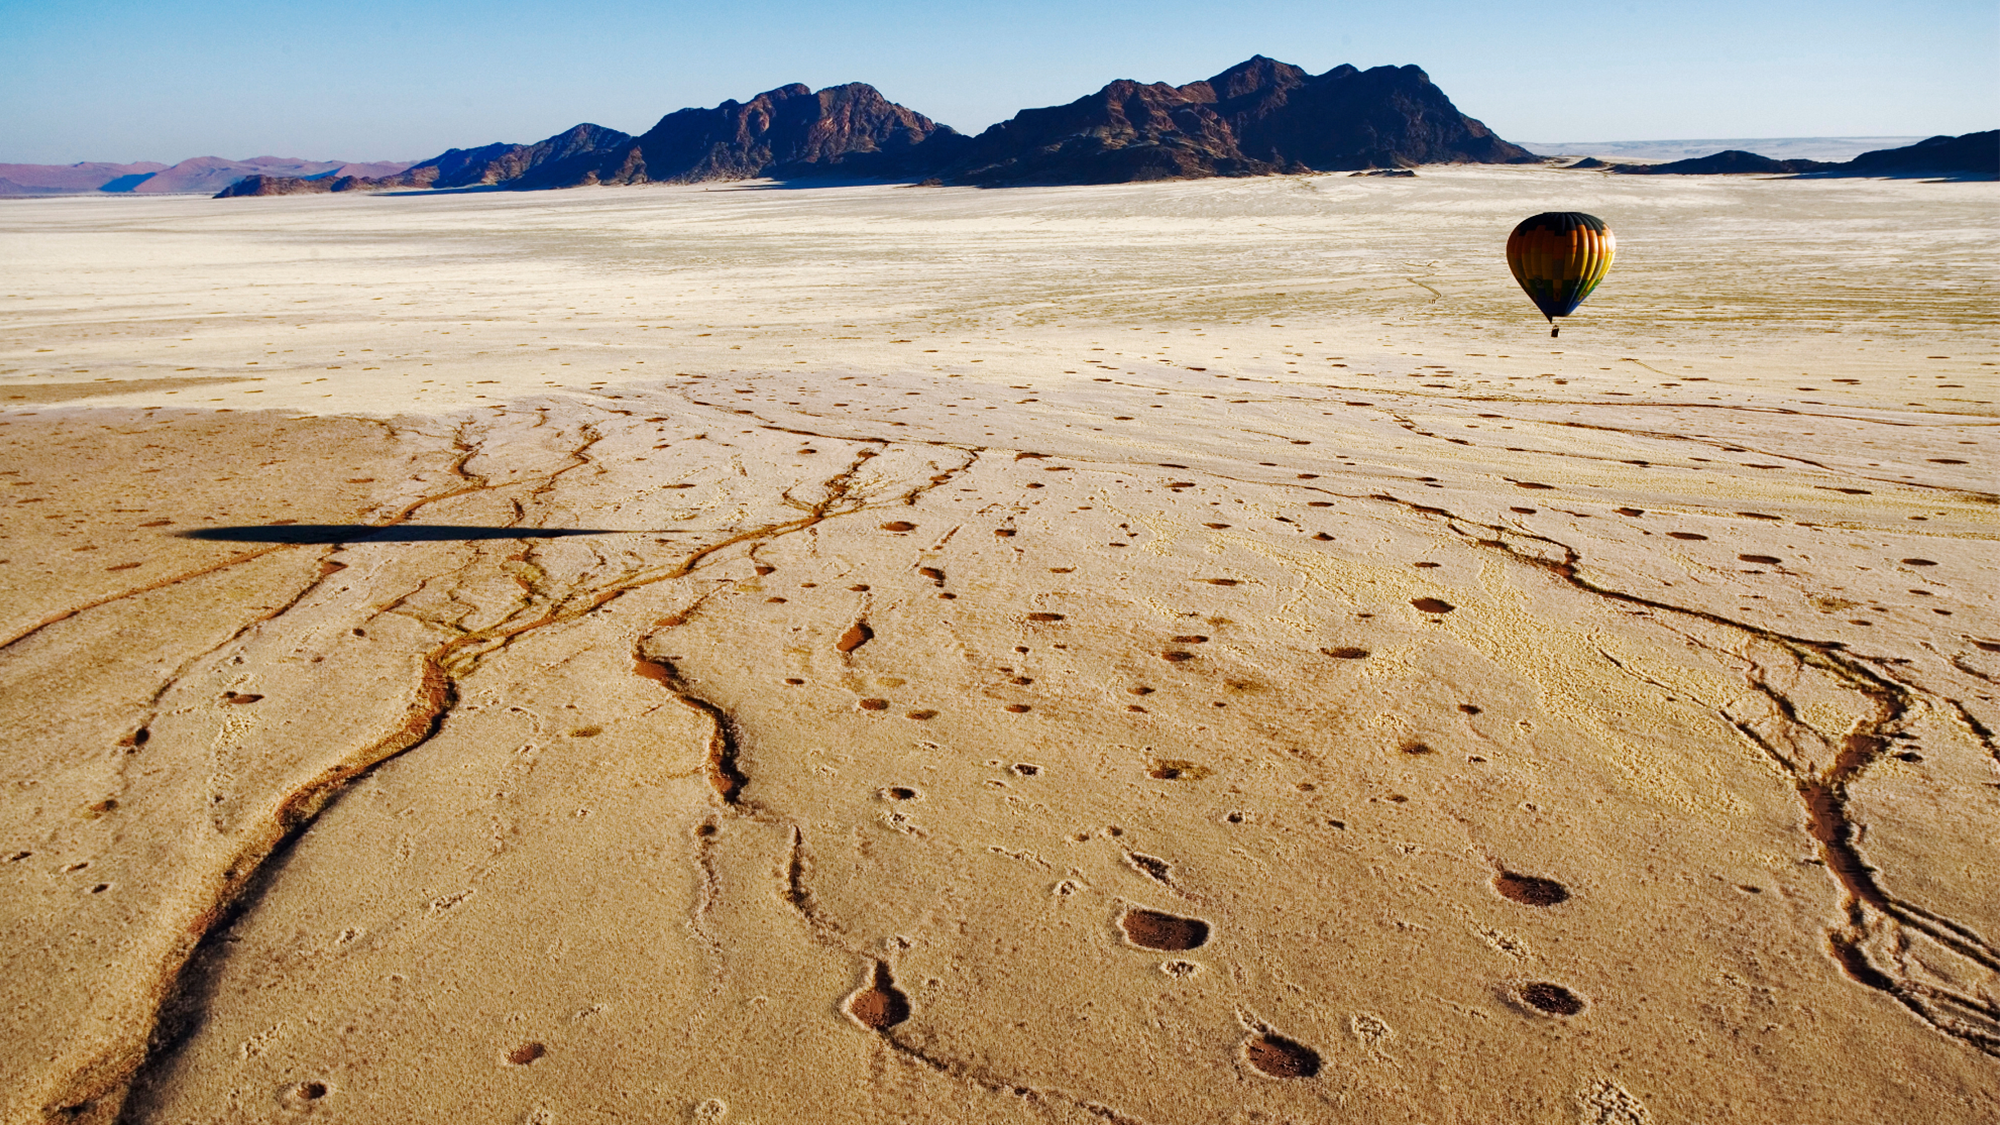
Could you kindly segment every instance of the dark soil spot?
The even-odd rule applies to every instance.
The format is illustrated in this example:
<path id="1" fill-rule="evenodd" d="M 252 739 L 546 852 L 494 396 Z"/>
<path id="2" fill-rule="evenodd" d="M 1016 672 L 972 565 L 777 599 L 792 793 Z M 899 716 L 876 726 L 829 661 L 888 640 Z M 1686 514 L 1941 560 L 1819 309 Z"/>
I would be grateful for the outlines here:
<path id="1" fill-rule="evenodd" d="M 889 703 L 886 699 L 876 698 L 866 698 L 859 701 L 858 705 L 861 709 L 869 711 L 881 711 L 888 709 Z"/>
<path id="2" fill-rule="evenodd" d="M 880 525 L 882 530 L 894 532 L 906 532 L 915 530 L 916 525 L 908 521 L 897 520 L 884 523 Z"/>
<path id="3" fill-rule="evenodd" d="M 1005 710 L 1011 713 L 1019 714 L 1028 712 L 1032 709 L 1030 705 L 1017 703 L 1006 706 Z"/>
<path id="4" fill-rule="evenodd" d="M 882 792 L 883 796 L 888 799 L 898 801 L 914 800 L 918 795 L 917 790 L 909 787 L 899 786 L 887 787 Z"/>
<path id="5" fill-rule="evenodd" d="M 1783 562 L 1781 558 L 1767 555 L 1747 554 L 1739 554 L 1738 559 L 1745 562 L 1763 565 L 1777 565 Z"/>
<path id="6" fill-rule="evenodd" d="M 870 985 L 855 993 L 847 1000 L 846 1009 L 849 1015 L 864 1027 L 877 1031 L 884 1031 L 907 1020 L 910 1014 L 910 1006 L 907 997 L 896 986 L 886 964 L 876 961 Z"/>
<path id="7" fill-rule="evenodd" d="M 1493 878 L 1492 883 L 1495 890 L 1504 897 L 1514 902 L 1537 907 L 1552 906 L 1568 900 L 1571 896 L 1566 887 L 1555 880 L 1512 872 L 1502 871 Z"/>
<path id="8" fill-rule="evenodd" d="M 1408 755 L 1428 755 L 1433 754 L 1437 751 L 1420 741 L 1411 741 L 1403 744 L 1400 748 L 1401 752 Z"/>
<path id="9" fill-rule="evenodd" d="M 596 725 L 590 725 L 573 729 L 570 733 L 570 737 L 585 738 L 594 737 L 603 733 L 603 727 Z"/>
<path id="10" fill-rule="evenodd" d="M 1235 579 L 1223 578 L 1212 578 L 1200 580 L 1212 585 L 1231 587 L 1239 585 L 1240 581 Z"/>
<path id="11" fill-rule="evenodd" d="M 1156 780 L 1175 781 L 1179 780 L 1198 781 L 1210 776 L 1213 772 L 1210 768 L 1191 761 L 1162 759 L 1154 762 L 1148 770 L 1148 776 Z"/>
<path id="12" fill-rule="evenodd" d="M 1617 514 L 1629 517 L 1639 517 L 1645 514 L 1645 510 L 1628 507 L 1622 507 L 1615 510 Z"/>
<path id="13" fill-rule="evenodd" d="M 1204 635 L 1180 635 L 1172 637 L 1172 642 L 1180 644 L 1199 644 L 1206 643 L 1210 638 Z"/>
<path id="14" fill-rule="evenodd" d="M 507 1061 L 513 1065 L 528 1065 L 545 1056 L 547 1052 L 545 1046 L 538 1042 L 529 1042 L 521 1045 L 508 1052 Z"/>
<path id="15" fill-rule="evenodd" d="M 1141 853 L 1127 853 L 1126 857 L 1129 863 L 1143 874 L 1165 885 L 1170 885 L 1170 865 L 1162 859 Z"/>
<path id="16" fill-rule="evenodd" d="M 1319 650 L 1322 655 L 1337 659 L 1355 660 L 1367 658 L 1370 654 L 1370 650 L 1358 647 L 1345 646 L 1332 648 L 1323 648 Z"/>
<path id="17" fill-rule="evenodd" d="M 1317 1052 L 1306 1046 L 1276 1033 L 1268 1031 L 1246 1042 L 1244 1049 L 1245 1061 L 1257 1072 L 1268 1077 L 1282 1079 L 1315 1077 L 1321 1069 L 1321 1059 Z"/>
<path id="18" fill-rule="evenodd" d="M 1151 950 L 1180 952 L 1194 949 L 1206 944 L 1212 927 L 1201 919 L 1185 918 L 1137 907 L 1128 910 L 1119 918 L 1119 924 L 1128 939 L 1135 945 Z"/>
<path id="19" fill-rule="evenodd" d="M 837 650 L 843 653 L 850 653 L 868 642 L 874 635 L 868 624 L 863 620 L 859 620 L 843 633 L 836 643 Z"/>
<path id="20" fill-rule="evenodd" d="M 1573 1016 L 1582 1012 L 1586 1006 L 1583 999 L 1566 988 L 1549 982 L 1530 982 L 1519 987 L 1516 994 L 1521 1001 L 1542 1012 L 1563 1017 Z"/>
<path id="21" fill-rule="evenodd" d="M 994 534 L 999 537 L 1012 537 L 1016 535 L 1016 529 L 995 529 Z"/>
<path id="22" fill-rule="evenodd" d="M 1025 763 L 1017 763 L 1013 768 L 1014 772 L 1022 776 L 1037 776 L 1041 771 L 1041 767 L 1037 765 Z"/>
<path id="23" fill-rule="evenodd" d="M 1188 652 L 1172 650 L 1162 653 L 1162 659 L 1171 662 L 1183 662 L 1195 659 L 1195 654 Z"/>
<path id="24" fill-rule="evenodd" d="M 1421 611 L 1427 613 L 1439 614 L 1452 612 L 1456 607 L 1449 603 L 1437 598 L 1426 597 L 1412 600 L 1410 604 Z"/>
<path id="25" fill-rule="evenodd" d="M 1049 612 L 1035 612 L 1027 615 L 1027 619 L 1032 622 L 1044 623 L 1061 621 L 1065 619 L 1064 614 Z"/>
<path id="26" fill-rule="evenodd" d="M 1700 541 L 1705 540 L 1709 537 L 1701 534 L 1688 532 L 1670 532 L 1666 533 L 1671 537 L 1679 540 L 1692 541 Z"/>
<path id="27" fill-rule="evenodd" d="M 1899 560 L 1905 565 L 1923 567 L 1933 566 L 1938 565 L 1935 561 L 1926 559 L 1915 558 Z"/>
<path id="28" fill-rule="evenodd" d="M 259 701 L 265 697 L 261 694 L 247 693 L 240 693 L 231 691 L 224 694 L 224 702 L 230 704 L 247 704 Z"/>
<path id="29" fill-rule="evenodd" d="M 925 721 L 934 718 L 938 715 L 938 711 L 925 709 L 923 710 L 914 710 L 907 713 L 906 718 L 919 721 Z"/>
<path id="30" fill-rule="evenodd" d="M 1524 489 L 1535 490 L 1551 490 L 1556 486 L 1533 482 L 1515 482 L 1516 487 Z"/>

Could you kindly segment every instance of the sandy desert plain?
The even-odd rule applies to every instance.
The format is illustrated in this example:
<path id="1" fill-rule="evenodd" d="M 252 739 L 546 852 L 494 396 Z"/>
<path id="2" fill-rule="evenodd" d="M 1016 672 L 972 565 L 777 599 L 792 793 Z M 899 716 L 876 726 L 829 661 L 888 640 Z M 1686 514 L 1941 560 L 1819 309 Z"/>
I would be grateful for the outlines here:
<path id="1" fill-rule="evenodd" d="M 1397 180 L 1331 176 L 1002 190 L 749 184 L 452 195 L 26 200 L 1 205 L 0 742 L 0 1121 L 178 1122 L 1813 1123 L 2000 1121 L 2000 485 L 1996 479 L 2000 209 L 1983 183 L 1639 177 L 1468 166 Z M 1547 208 L 1593 211 L 1621 237 L 1611 278 L 1555 341 L 1506 272 L 1501 244 L 1517 219 Z"/>

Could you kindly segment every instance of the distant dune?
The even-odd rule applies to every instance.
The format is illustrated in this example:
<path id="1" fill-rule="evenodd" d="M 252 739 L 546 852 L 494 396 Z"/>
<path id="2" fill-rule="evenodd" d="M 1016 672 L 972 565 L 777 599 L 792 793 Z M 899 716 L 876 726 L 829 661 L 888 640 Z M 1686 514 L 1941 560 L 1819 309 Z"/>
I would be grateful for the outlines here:
<path id="1" fill-rule="evenodd" d="M 409 161 L 347 162 L 264 156 L 239 161 L 206 155 L 170 165 L 153 162 L 123 164 L 92 162 L 64 165 L 0 164 L 0 195 L 30 195 L 100 193 L 175 194 L 212 194 L 247 176 L 262 175 L 314 178 L 321 176 L 379 177 L 393 175 L 411 166 Z"/>

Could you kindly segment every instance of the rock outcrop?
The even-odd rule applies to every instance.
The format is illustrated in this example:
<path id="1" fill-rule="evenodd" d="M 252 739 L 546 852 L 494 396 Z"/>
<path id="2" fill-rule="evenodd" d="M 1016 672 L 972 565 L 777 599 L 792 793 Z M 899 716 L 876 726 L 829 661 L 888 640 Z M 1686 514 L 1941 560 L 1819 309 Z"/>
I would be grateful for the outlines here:
<path id="1" fill-rule="evenodd" d="M 854 83 L 816 91 L 798 83 L 762 93 L 749 101 L 675 111 L 639 137 L 587 123 L 532 145 L 496 144 L 468 150 L 453 149 L 389 177 L 333 179 L 320 186 L 251 179 L 232 186 L 218 196 L 327 191 L 464 188 L 490 186 L 526 190 L 606 184 L 685 183 L 836 171 L 852 158 L 868 156 L 902 157 L 933 136 L 953 131 L 886 99 L 871 85 Z M 858 175 L 893 175 L 899 166 L 877 161 Z"/>
<path id="2" fill-rule="evenodd" d="M 1406 167 L 1430 163 L 1536 162 L 1539 158 L 1491 133 L 1481 122 L 1463 115 L 1418 66 L 1382 67 L 1362 71 L 1346 64 L 1319 75 L 1258 55 L 1207 80 L 1179 87 L 1119 81 L 1069 105 L 1025 111 L 973 138 L 964 154 L 938 172 L 945 180 L 979 184 L 1124 182 L 1133 180 Z"/>
<path id="3" fill-rule="evenodd" d="M 952 130 L 887 99 L 870 84 L 852 83 L 816 91 L 798 83 L 762 93 L 746 103 L 730 101 L 712 109 L 684 109 L 667 115 L 624 152 L 612 154 L 596 171 L 596 183 L 680 183 L 838 172 L 864 157 L 904 157 L 938 134 L 957 136 Z M 557 182 L 531 186 L 565 186 Z"/>

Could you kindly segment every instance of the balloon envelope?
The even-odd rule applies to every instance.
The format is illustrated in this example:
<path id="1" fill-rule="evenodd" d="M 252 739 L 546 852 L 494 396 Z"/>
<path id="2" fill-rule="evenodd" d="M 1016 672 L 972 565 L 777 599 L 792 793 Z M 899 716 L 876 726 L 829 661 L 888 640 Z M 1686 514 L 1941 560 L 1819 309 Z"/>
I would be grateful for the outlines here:
<path id="1" fill-rule="evenodd" d="M 1518 283 L 1550 321 L 1571 314 L 1602 280 L 1611 265 L 1615 248 L 1614 236 L 1602 219 L 1581 212 L 1547 212 L 1522 221 L 1509 236 L 1506 249 L 1509 265 Z"/>

